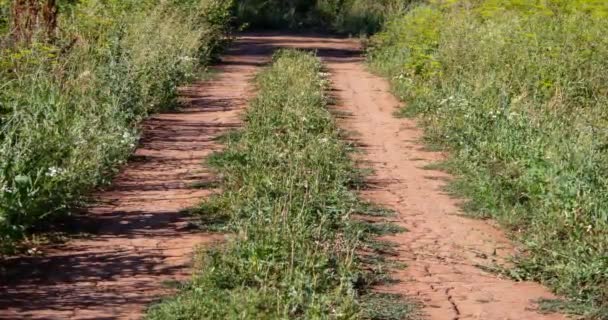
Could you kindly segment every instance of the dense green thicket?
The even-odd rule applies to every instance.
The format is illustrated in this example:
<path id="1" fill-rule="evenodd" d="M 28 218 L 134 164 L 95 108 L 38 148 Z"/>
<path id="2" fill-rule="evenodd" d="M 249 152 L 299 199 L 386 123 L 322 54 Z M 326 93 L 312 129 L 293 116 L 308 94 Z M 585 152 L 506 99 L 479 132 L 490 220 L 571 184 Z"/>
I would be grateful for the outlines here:
<path id="1" fill-rule="evenodd" d="M 371 67 L 392 79 L 395 92 L 408 104 L 403 114 L 418 114 L 426 128 L 428 141 L 448 148 L 453 156 L 445 166 L 459 176 L 454 189 L 472 199 L 469 208 L 478 216 L 495 218 L 510 228 L 528 250 L 517 258 L 518 266 L 511 275 L 540 281 L 584 306 L 581 311 L 592 317 L 608 319 L 608 37 L 608 2 L 588 0 L 517 1 L 513 0 L 488 0 L 484 1 L 436 1 L 390 17 L 384 30 L 372 39 L 369 55 Z"/>
<path id="2" fill-rule="evenodd" d="M 241 22 L 246 23 L 255 28 L 304 29 L 322 31 L 335 31 L 343 33 L 367 34 L 377 31 L 381 26 L 388 12 L 404 7 L 412 0 L 293 0 L 289 1 L 267 0 L 245 0 L 237 2 L 235 14 Z"/>
<path id="3" fill-rule="evenodd" d="M 152 308 L 149 314 L 150 319 L 329 319 L 376 318 L 375 314 L 382 314 L 381 319 L 405 319 L 407 311 L 398 300 L 391 301 L 388 310 L 380 307 L 387 297 L 367 295 L 362 303 L 359 296 L 373 279 L 368 272 L 363 272 L 357 252 L 363 249 L 371 229 L 351 220 L 351 213 L 360 207 L 353 192 L 348 189 L 356 176 L 345 146 L 338 136 L 338 131 L 326 106 L 326 81 L 321 74 L 321 64 L 313 55 L 292 51 L 282 51 L 275 55 L 273 66 L 258 76 L 259 93 L 247 109 L 244 129 L 228 136 L 226 150 L 213 156 L 210 160 L 222 176 L 222 193 L 204 203 L 200 212 L 204 220 L 228 220 L 228 227 L 234 235 L 221 248 L 211 248 L 204 256 L 193 281 L 180 295 Z M 381 267 L 376 262 L 372 267 Z"/>
<path id="4" fill-rule="evenodd" d="M 62 212 L 74 205 L 95 186 L 108 181 L 119 164 L 123 162 L 137 143 L 137 123 L 150 112 L 171 106 L 176 95 L 176 86 L 191 77 L 200 65 L 209 62 L 225 40 L 224 32 L 230 21 L 230 2 L 221 0 L 183 1 L 102 1 L 92 0 L 62 5 L 56 37 L 50 41 L 41 37 L 28 43 L 19 43 L 7 36 L 0 38 L 0 244 L 6 245 L 10 239 L 19 238 L 31 225 Z M 0 21 L 0 28 L 7 32 L 8 1 L 2 1 L 0 6 L 6 19 Z"/>

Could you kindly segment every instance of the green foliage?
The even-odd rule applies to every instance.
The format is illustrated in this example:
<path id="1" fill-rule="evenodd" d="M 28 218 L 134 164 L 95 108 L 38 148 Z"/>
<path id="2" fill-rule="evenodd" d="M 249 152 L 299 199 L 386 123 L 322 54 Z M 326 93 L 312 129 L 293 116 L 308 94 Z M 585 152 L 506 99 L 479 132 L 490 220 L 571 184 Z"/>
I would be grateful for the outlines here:
<path id="1" fill-rule="evenodd" d="M 454 155 L 446 166 L 459 177 L 452 188 L 472 199 L 468 207 L 476 215 L 496 218 L 511 230 L 527 249 L 526 253 L 517 258 L 518 268 L 511 273 L 518 278 L 538 280 L 552 287 L 557 293 L 566 295 L 579 305 L 584 303 L 587 316 L 600 319 L 608 317 L 608 179 L 608 149 L 605 144 L 608 139 L 608 69 L 606 65 L 608 58 L 608 21 L 604 18 L 608 4 L 604 1 L 541 1 L 490 0 L 486 1 L 436 1 L 391 18 L 385 30 L 372 39 L 369 54 L 370 63 L 375 70 L 391 77 L 395 92 L 409 104 L 404 113 L 418 115 L 426 127 L 428 142 L 445 146 Z"/>
<path id="2" fill-rule="evenodd" d="M 334 2 L 340 5 L 326 19 L 333 30 L 342 33 L 361 34 L 365 35 L 374 33 L 380 30 L 384 23 L 387 17 L 404 9 L 417 0 L 344 0 L 340 1 L 324 0 L 318 0 L 318 7 L 320 12 L 327 12 L 325 3 Z"/>
<path id="3" fill-rule="evenodd" d="M 369 233 L 358 223 L 351 222 L 351 213 L 360 206 L 348 186 L 356 173 L 348 156 L 346 146 L 340 141 L 337 128 L 326 106 L 326 80 L 322 78 L 320 62 L 313 55 L 294 51 L 281 51 L 275 55 L 273 65 L 258 76 L 259 94 L 251 103 L 245 115 L 246 127 L 237 134 L 226 136 L 227 148 L 209 160 L 220 172 L 223 178 L 222 187 L 223 193 L 202 205 L 200 213 L 204 220 L 225 220 L 217 217 L 227 216 L 229 229 L 233 235 L 223 246 L 205 252 L 193 282 L 178 296 L 152 307 L 148 315 L 149 319 L 343 319 L 363 318 L 374 313 L 366 308 L 386 307 L 377 299 L 376 303 L 360 304 L 359 295 L 368 283 L 356 253 Z M 402 316 L 408 308 L 393 308 L 380 314 L 388 314 L 384 319 L 398 319 L 390 315 Z M 399 301 L 393 296 L 394 306 Z"/>
<path id="4" fill-rule="evenodd" d="M 108 182 L 117 168 L 126 158 L 137 143 L 137 125 L 147 114 L 173 105 L 177 86 L 192 77 L 201 63 L 209 61 L 225 37 L 224 32 L 228 22 L 226 1 L 214 0 L 169 3 L 153 1 L 105 1 L 89 0 L 62 9 L 60 20 L 60 35 L 54 43 L 35 43 L 27 47 L 0 47 L 0 182 L 0 241 L 5 245 L 12 239 L 20 237 L 31 226 L 61 213 L 78 204 L 94 186 Z"/>
<path id="5" fill-rule="evenodd" d="M 389 12 L 402 8 L 412 0 L 294 0 L 288 1 L 266 0 L 246 0 L 237 2 L 236 15 L 241 23 L 245 23 L 256 28 L 303 29 L 319 29 L 335 31 L 343 33 L 368 34 L 378 30 Z"/>
<path id="6" fill-rule="evenodd" d="M 315 0 L 291 0 L 287 1 L 267 0 L 245 0 L 237 2 L 236 9 L 236 15 L 241 22 L 247 23 L 253 27 L 270 28 L 295 28 L 302 27 L 306 24 L 314 23 L 313 19 L 315 18 L 314 12 L 315 4 Z"/>

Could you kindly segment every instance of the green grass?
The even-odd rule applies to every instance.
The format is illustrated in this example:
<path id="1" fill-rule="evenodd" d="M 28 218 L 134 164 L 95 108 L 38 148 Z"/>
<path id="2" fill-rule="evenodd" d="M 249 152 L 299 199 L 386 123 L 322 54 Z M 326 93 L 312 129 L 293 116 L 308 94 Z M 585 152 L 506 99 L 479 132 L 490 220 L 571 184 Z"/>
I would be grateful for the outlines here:
<path id="1" fill-rule="evenodd" d="M 28 45 L 12 44 L 0 33 L 0 251 L 12 248 L 14 241 L 22 239 L 34 225 L 42 229 L 55 217 L 68 213 L 70 209 L 81 204 L 94 186 L 109 182 L 119 166 L 125 161 L 138 142 L 138 123 L 150 113 L 174 106 L 177 86 L 195 77 L 222 47 L 230 17 L 230 2 L 217 0 L 169 2 L 149 1 L 93 1 L 61 6 L 57 39 L 50 41 L 39 39 Z M 0 13 L 6 16 L 9 2 L 1 1 Z"/>
<path id="2" fill-rule="evenodd" d="M 226 243 L 203 252 L 194 278 L 179 295 L 154 306 L 149 310 L 148 319 L 402 319 L 410 308 L 399 297 L 370 295 L 369 286 L 380 280 L 381 269 L 374 274 L 364 270 L 364 264 L 378 254 L 369 248 L 370 255 L 360 256 L 359 252 L 370 246 L 375 233 L 397 231 L 390 228 L 368 228 L 352 218 L 353 213 L 379 212 L 361 204 L 349 186 L 358 173 L 348 155 L 349 149 L 340 139 L 339 132 L 327 107 L 326 80 L 321 77 L 321 63 L 313 55 L 295 51 L 281 51 L 274 56 L 274 63 L 257 77 L 259 92 L 245 113 L 245 127 L 238 132 L 222 137 L 227 146 L 223 152 L 215 154 L 209 161 L 223 178 L 221 194 L 206 201 L 198 212 L 204 221 L 224 220 L 224 230 L 229 232 Z M 378 257 L 375 267 L 383 265 Z"/>
<path id="3" fill-rule="evenodd" d="M 540 281 L 570 299 L 570 312 L 582 314 L 591 319 L 608 319 L 608 149 L 606 143 L 608 136 L 608 67 L 608 42 L 605 36 L 608 31 L 608 3 L 604 1 L 534 1 L 488 0 L 484 1 L 447 1 L 442 4 L 421 5 L 390 18 L 382 32 L 371 39 L 369 55 L 370 67 L 391 79 L 395 93 L 408 104 L 402 115 L 417 116 L 425 127 L 427 142 L 451 151 L 451 159 L 441 165 L 459 177 L 450 188 L 471 201 L 465 207 L 474 216 L 498 219 L 527 250 L 516 258 L 517 268 L 509 272 L 516 278 Z"/>

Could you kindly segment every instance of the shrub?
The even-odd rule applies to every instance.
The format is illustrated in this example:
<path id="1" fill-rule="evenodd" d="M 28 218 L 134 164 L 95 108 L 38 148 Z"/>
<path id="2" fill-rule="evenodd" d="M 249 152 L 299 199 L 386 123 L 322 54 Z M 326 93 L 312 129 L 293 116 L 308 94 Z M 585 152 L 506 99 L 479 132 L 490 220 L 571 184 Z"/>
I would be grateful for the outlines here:
<path id="1" fill-rule="evenodd" d="M 236 15 L 241 23 L 245 23 L 254 28 L 295 29 L 313 29 L 343 33 L 360 34 L 369 34 L 378 30 L 389 13 L 404 7 L 414 0 L 297 0 L 287 1 L 265 0 L 245 0 L 238 3 L 236 7 Z"/>

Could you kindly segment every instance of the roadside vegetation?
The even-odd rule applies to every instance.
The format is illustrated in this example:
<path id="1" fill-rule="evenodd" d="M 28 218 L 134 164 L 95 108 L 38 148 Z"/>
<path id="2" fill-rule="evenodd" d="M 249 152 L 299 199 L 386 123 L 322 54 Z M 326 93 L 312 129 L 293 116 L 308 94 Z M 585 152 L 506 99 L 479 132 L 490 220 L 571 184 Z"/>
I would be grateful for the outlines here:
<path id="1" fill-rule="evenodd" d="M 225 221 L 224 229 L 230 233 L 226 243 L 202 253 L 193 282 L 186 285 L 181 294 L 151 308 L 148 319 L 173 319 L 407 319 L 410 310 L 394 296 L 371 294 L 366 288 L 386 277 L 382 272 L 384 264 L 373 249 L 388 245 L 373 241 L 373 234 L 392 229 L 380 224 L 367 224 L 353 218 L 353 213 L 383 213 L 359 202 L 351 188 L 361 180 L 348 155 L 349 148 L 340 138 L 339 132 L 327 107 L 327 84 L 319 60 L 311 54 L 288 50 L 275 53 L 273 65 L 257 76 L 258 94 L 246 111 L 244 128 L 225 137 L 226 149 L 208 160 L 221 177 L 221 193 L 205 202 L 198 211 L 204 221 Z"/>
<path id="2" fill-rule="evenodd" d="M 292 29 L 323 31 L 331 31 L 341 33 L 348 33 L 356 35 L 373 33 L 379 30 L 389 13 L 405 7 L 413 0 L 293 0 L 289 1 L 269 0 L 243 0 L 236 3 L 235 14 L 239 21 L 253 28 Z"/>
<path id="3" fill-rule="evenodd" d="M 230 23 L 231 1 L 213 0 L 163 1 L 78 1 L 0 0 L 0 250 L 9 248 L 15 239 L 21 239 L 30 228 L 66 213 L 80 202 L 95 186 L 109 182 L 118 166 L 125 161 L 137 143 L 139 122 L 151 112 L 174 106 L 177 86 L 190 79 L 210 61 L 225 42 L 225 34 Z"/>
<path id="4" fill-rule="evenodd" d="M 47 224 L 80 205 L 95 187 L 107 183 L 137 145 L 139 123 L 150 113 L 176 106 L 176 86 L 192 79 L 213 60 L 226 43 L 229 27 L 244 24 L 252 28 L 285 28 L 367 35 L 379 32 L 367 41 L 370 68 L 390 79 L 394 91 L 407 105 L 399 115 L 418 117 L 425 128 L 427 143 L 452 155 L 440 166 L 457 176 L 450 189 L 470 200 L 465 208 L 477 217 L 497 219 L 521 243 L 523 251 L 515 258 L 516 268 L 501 271 L 515 278 L 540 281 L 570 299 L 568 303 L 550 301 L 544 305 L 595 319 L 608 319 L 608 40 L 608 2 L 600 0 L 289 0 L 167 0 L 90 0 L 84 1 L 0 0 L 0 252 L 4 252 L 36 226 Z M 351 189 L 361 182 L 330 114 L 322 66 L 313 55 L 284 50 L 275 56 L 273 65 L 257 77 L 259 93 L 246 113 L 245 128 L 225 137 L 227 149 L 208 160 L 220 172 L 222 193 L 208 200 L 198 209 L 202 219 L 214 222 L 230 234 L 226 243 L 201 253 L 196 276 L 177 296 L 150 308 L 149 319 L 302 318 L 330 318 L 401 319 L 412 313 L 394 297 L 371 294 L 368 286 L 386 279 L 382 257 L 373 252 L 390 250 L 390 244 L 374 241 L 374 235 L 395 228 L 364 224 L 354 215 L 382 212 L 360 203 Z"/>
<path id="5" fill-rule="evenodd" d="M 498 219 L 523 244 L 525 251 L 516 258 L 517 268 L 507 271 L 514 278 L 538 280 L 573 301 L 566 306 L 556 303 L 546 304 L 597 319 L 608 319 L 608 63 L 608 2 L 587 0 L 567 1 L 464 0 L 460 1 L 433 1 L 390 16 L 383 30 L 370 40 L 369 61 L 372 68 L 391 79 L 395 93 L 408 104 L 400 114 L 418 116 L 427 132 L 426 138 L 430 144 L 450 151 L 451 157 L 442 165 L 458 177 L 451 189 L 471 200 L 466 207 L 475 216 Z"/>

